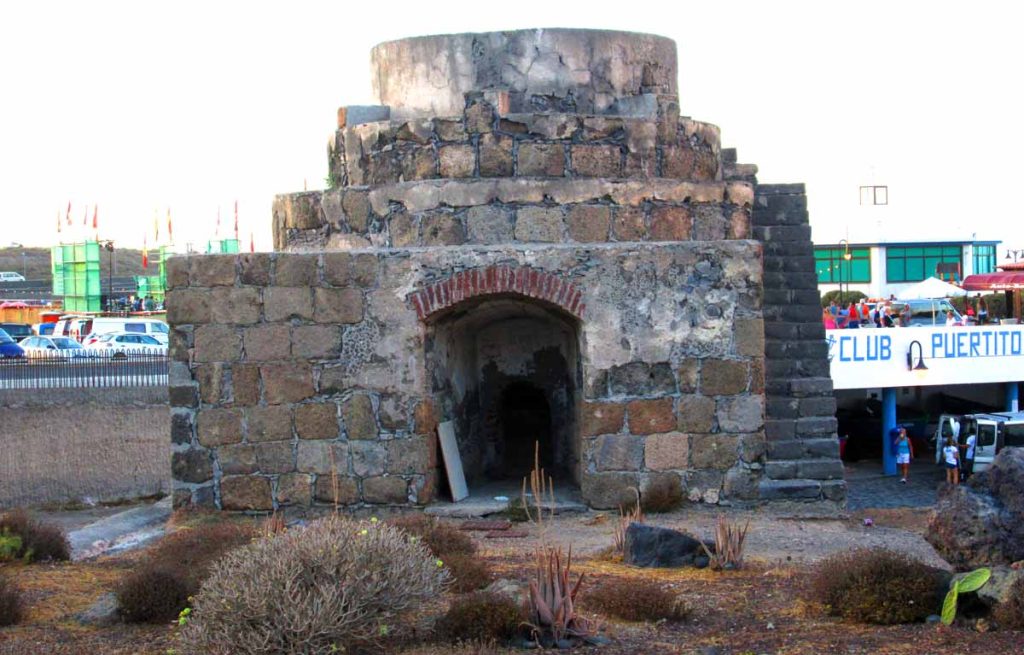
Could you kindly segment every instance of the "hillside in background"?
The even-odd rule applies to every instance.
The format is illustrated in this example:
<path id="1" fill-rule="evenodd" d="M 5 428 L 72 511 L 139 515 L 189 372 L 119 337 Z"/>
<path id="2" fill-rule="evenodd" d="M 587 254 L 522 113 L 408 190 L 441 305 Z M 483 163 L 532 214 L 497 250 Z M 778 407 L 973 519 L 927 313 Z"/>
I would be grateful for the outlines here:
<path id="1" fill-rule="evenodd" d="M 29 281 L 51 281 L 51 273 L 50 250 L 45 248 L 0 247 L 0 271 L 14 271 L 23 274 Z M 142 269 L 142 254 L 140 250 L 130 249 L 116 249 L 114 253 L 114 263 L 113 276 L 155 275 L 159 272 L 156 266 L 152 265 L 147 269 Z M 111 258 L 108 252 L 101 251 L 101 269 L 103 277 L 107 276 Z"/>

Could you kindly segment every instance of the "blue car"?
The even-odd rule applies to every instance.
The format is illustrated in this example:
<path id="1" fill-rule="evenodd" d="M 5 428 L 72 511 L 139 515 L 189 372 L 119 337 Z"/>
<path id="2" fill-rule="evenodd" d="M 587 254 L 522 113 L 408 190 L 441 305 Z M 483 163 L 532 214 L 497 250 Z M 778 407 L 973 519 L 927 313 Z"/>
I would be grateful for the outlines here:
<path id="1" fill-rule="evenodd" d="M 6 331 L 0 328 L 0 358 L 24 358 L 25 354 L 24 350 L 18 344 Z"/>

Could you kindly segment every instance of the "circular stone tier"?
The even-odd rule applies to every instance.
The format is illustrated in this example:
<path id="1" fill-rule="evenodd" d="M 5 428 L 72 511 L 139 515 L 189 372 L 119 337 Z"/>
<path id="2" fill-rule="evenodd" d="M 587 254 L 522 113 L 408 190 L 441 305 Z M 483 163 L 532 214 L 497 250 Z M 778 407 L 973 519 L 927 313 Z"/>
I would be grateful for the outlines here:
<path id="1" fill-rule="evenodd" d="M 371 54 L 371 71 L 374 90 L 380 104 L 390 106 L 392 118 L 403 118 L 460 115 L 465 107 L 464 93 L 492 90 L 508 90 L 511 112 L 558 111 L 599 114 L 614 110 L 615 101 L 644 93 L 677 95 L 677 58 L 674 40 L 654 35 L 614 31 L 567 29 L 540 29 L 502 32 L 429 36 L 385 42 L 374 47 Z"/>

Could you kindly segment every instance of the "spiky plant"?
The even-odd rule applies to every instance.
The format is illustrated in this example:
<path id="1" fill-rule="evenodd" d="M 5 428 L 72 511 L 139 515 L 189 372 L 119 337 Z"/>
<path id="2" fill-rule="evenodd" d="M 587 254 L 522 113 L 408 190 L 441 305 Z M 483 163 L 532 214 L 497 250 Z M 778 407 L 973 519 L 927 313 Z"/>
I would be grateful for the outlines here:
<path id="1" fill-rule="evenodd" d="M 644 513 L 641 504 L 640 491 L 634 488 L 636 495 L 636 502 L 634 506 L 627 511 L 621 504 L 619 507 L 619 518 L 615 527 L 614 538 L 615 553 L 624 553 L 625 536 L 628 528 L 631 523 L 644 523 L 645 519 Z"/>
<path id="2" fill-rule="evenodd" d="M 715 535 L 715 553 L 710 552 L 702 541 L 701 545 L 709 559 L 709 566 L 715 570 L 734 569 L 742 568 L 743 564 L 745 538 L 749 528 L 749 520 L 741 529 L 737 523 L 732 522 L 720 515 L 717 520 Z"/>
<path id="3" fill-rule="evenodd" d="M 571 546 L 564 560 L 560 549 L 547 547 L 536 551 L 534 575 L 529 584 L 528 611 L 529 615 L 527 625 L 535 639 L 539 641 L 547 639 L 558 641 L 574 638 L 583 638 L 594 635 L 597 627 L 590 621 L 578 614 L 576 610 L 576 600 L 585 576 L 581 573 L 574 586 L 571 582 Z"/>

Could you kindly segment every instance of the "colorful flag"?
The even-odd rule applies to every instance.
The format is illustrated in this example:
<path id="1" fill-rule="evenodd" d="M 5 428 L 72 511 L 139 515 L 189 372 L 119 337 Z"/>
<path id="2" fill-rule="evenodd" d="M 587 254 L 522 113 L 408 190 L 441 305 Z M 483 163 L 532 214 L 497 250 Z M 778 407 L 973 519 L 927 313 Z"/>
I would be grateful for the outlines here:
<path id="1" fill-rule="evenodd" d="M 234 207 L 234 237 L 237 242 L 239 239 L 239 233 L 238 210 L 238 202 L 239 201 L 235 200 Z"/>
<path id="2" fill-rule="evenodd" d="M 88 206 L 86 205 L 84 209 L 83 220 L 83 224 L 82 222 L 83 227 L 87 226 L 88 224 Z"/>
<path id="3" fill-rule="evenodd" d="M 172 227 L 171 212 L 168 206 L 167 213 L 167 231 L 169 243 L 173 243 L 173 236 Z"/>
<path id="4" fill-rule="evenodd" d="M 69 201 L 66 213 L 66 224 L 71 227 L 71 220 L 70 216 L 71 208 L 71 202 Z"/>
<path id="5" fill-rule="evenodd" d="M 94 205 L 94 211 L 92 225 L 93 230 L 98 230 L 98 205 Z"/>
<path id="6" fill-rule="evenodd" d="M 252 231 L 250 234 L 250 252 L 253 253 L 255 252 L 254 243 L 254 239 Z"/>
<path id="7" fill-rule="evenodd" d="M 147 238 L 144 233 L 144 241 L 142 253 L 142 268 L 148 268 L 148 255 Z"/>

